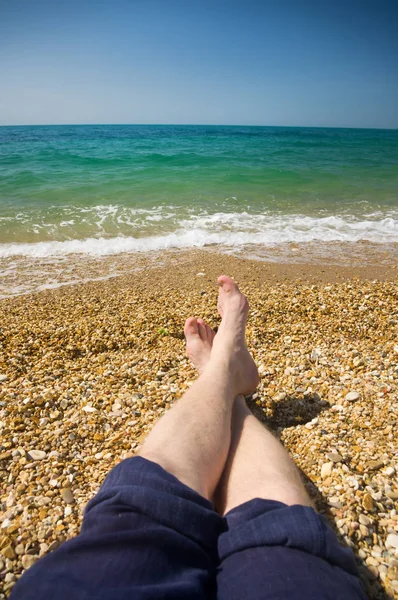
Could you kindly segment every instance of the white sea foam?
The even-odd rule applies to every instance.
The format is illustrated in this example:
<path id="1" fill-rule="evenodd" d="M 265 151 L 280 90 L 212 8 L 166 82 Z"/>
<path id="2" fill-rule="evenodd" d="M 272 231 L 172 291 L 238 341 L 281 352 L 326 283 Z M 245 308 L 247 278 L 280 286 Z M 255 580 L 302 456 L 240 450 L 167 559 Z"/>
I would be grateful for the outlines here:
<path id="1" fill-rule="evenodd" d="M 364 241 L 389 244 L 398 242 L 398 215 L 393 213 L 378 219 L 367 218 L 363 220 L 354 217 L 328 216 L 318 218 L 301 215 L 280 215 L 220 212 L 211 214 L 190 215 L 186 218 L 175 219 L 173 223 L 174 230 L 153 235 L 151 229 L 141 230 L 139 236 L 121 235 L 114 237 L 92 237 L 84 239 L 72 239 L 64 241 L 45 241 L 34 243 L 8 243 L 0 244 L 0 257 L 5 258 L 15 256 L 47 257 L 80 254 L 95 256 L 107 256 L 122 253 L 144 252 L 164 249 L 202 247 L 215 244 L 238 248 L 249 244 L 270 246 L 287 243 L 326 242 L 353 242 Z"/>

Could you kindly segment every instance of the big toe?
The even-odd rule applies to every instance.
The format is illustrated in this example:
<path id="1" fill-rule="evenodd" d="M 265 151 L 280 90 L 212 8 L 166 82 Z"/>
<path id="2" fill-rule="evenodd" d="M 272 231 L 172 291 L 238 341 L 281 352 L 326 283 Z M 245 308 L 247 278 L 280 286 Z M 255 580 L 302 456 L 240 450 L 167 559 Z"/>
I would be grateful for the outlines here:
<path id="1" fill-rule="evenodd" d="M 247 313 L 248 307 L 248 303 L 246 298 L 240 291 L 237 284 L 235 282 L 230 276 L 222 275 L 218 279 L 219 286 L 219 291 L 217 307 L 221 317 L 224 317 L 226 310 L 237 310 L 243 313 Z"/>
<path id="2" fill-rule="evenodd" d="M 239 292 L 239 289 L 237 285 L 234 280 L 230 277 L 226 275 L 222 275 L 218 277 L 217 281 L 219 285 L 223 292 L 231 293 L 232 292 Z"/>
<path id="3" fill-rule="evenodd" d="M 184 328 L 184 334 L 186 338 L 187 339 L 194 336 L 198 336 L 199 334 L 199 328 L 198 323 L 196 318 L 192 317 L 191 317 L 186 320 Z"/>

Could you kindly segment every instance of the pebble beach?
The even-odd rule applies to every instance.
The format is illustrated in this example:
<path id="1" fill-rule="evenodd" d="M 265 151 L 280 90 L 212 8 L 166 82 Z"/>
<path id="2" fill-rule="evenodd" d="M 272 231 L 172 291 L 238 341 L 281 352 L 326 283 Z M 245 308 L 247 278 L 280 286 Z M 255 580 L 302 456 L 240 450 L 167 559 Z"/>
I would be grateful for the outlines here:
<path id="1" fill-rule="evenodd" d="M 234 277 L 251 303 L 246 340 L 262 377 L 258 390 L 247 401 L 257 417 L 274 430 L 301 470 L 312 498 L 337 532 L 342 543 L 354 551 L 363 583 L 371 599 L 398 598 L 398 451 L 396 440 L 398 410 L 398 275 L 393 266 L 349 267 L 326 265 L 287 265 L 247 260 L 205 251 L 190 251 L 157 267 L 152 264 L 114 279 L 67 286 L 0 301 L 0 598 L 6 598 L 22 573 L 43 556 L 79 532 L 85 504 L 94 496 L 109 470 L 122 459 L 134 455 L 155 422 L 179 399 L 197 375 L 185 354 L 183 326 L 187 316 L 203 317 L 214 329 L 220 320 L 216 310 L 217 276 L 224 272 Z"/>

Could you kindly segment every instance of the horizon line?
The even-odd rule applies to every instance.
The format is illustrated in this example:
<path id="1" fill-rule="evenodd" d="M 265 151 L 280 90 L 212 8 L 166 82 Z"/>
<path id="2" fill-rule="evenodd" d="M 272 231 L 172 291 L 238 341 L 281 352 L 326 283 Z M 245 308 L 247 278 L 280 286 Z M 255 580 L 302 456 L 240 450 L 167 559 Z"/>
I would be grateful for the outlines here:
<path id="1" fill-rule="evenodd" d="M 137 127 L 141 126 L 164 127 L 225 127 L 280 128 L 297 128 L 320 129 L 343 129 L 391 131 L 397 131 L 398 127 L 374 127 L 327 125 L 273 125 L 251 124 L 230 124 L 222 123 L 218 124 L 210 123 L 149 123 L 121 123 L 70 123 L 14 124 L 0 124 L 0 127 L 85 127 L 118 126 L 132 126 Z"/>

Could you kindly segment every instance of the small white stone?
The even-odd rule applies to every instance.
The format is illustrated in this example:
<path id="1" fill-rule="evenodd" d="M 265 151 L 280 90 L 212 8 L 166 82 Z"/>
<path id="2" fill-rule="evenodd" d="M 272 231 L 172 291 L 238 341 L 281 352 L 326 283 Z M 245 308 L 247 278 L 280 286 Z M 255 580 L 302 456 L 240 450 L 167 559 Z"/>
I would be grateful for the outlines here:
<path id="1" fill-rule="evenodd" d="M 36 562 L 38 557 L 35 555 L 24 555 L 21 560 L 22 565 L 24 569 L 28 569 L 29 568 Z"/>
<path id="2" fill-rule="evenodd" d="M 47 496 L 41 496 L 36 499 L 36 502 L 38 506 L 45 506 L 51 503 L 51 498 Z"/>
<path id="3" fill-rule="evenodd" d="M 198 272 L 196 276 L 201 277 L 205 276 L 205 273 L 203 272 Z"/>
<path id="4" fill-rule="evenodd" d="M 47 552 L 48 548 L 48 544 L 44 542 L 40 543 L 40 556 L 41 556 Z"/>
<path id="5" fill-rule="evenodd" d="M 352 402 L 357 400 L 360 398 L 360 394 L 358 392 L 352 391 L 351 390 L 345 397 L 346 400 Z"/>
<path id="6" fill-rule="evenodd" d="M 284 372 L 284 375 L 287 376 L 291 375 L 295 373 L 295 369 L 291 367 L 287 367 Z"/>
<path id="7" fill-rule="evenodd" d="M 4 374 L 0 374 L 0 382 L 4 382 L 8 380 L 8 376 Z"/>
<path id="8" fill-rule="evenodd" d="M 359 488 L 359 483 L 357 479 L 353 476 L 348 476 L 346 479 L 349 485 L 355 489 L 356 490 L 360 489 Z"/>
<path id="9" fill-rule="evenodd" d="M 335 508 L 341 508 L 342 506 L 342 505 L 338 497 L 334 496 L 335 497 L 330 497 L 328 500 L 329 505 Z"/>
<path id="10" fill-rule="evenodd" d="M 367 526 L 371 525 L 371 521 L 366 515 L 360 514 L 358 519 L 360 524 Z"/>
<path id="11" fill-rule="evenodd" d="M 6 518 L 3 522 L 1 526 L 2 529 L 7 528 L 8 528 L 11 523 L 10 519 Z"/>
<path id="12" fill-rule="evenodd" d="M 398 534 L 389 534 L 386 539 L 386 547 L 389 548 L 398 548 Z"/>
<path id="13" fill-rule="evenodd" d="M 28 456 L 33 460 L 37 461 L 42 460 L 46 457 L 46 451 L 36 450 L 33 449 L 28 451 Z"/>
<path id="14" fill-rule="evenodd" d="M 395 471 L 395 468 L 393 467 L 387 467 L 385 471 L 385 473 L 387 476 L 391 476 L 394 475 Z"/>
<path id="15" fill-rule="evenodd" d="M 97 409 L 94 407 L 90 405 L 86 405 L 82 407 L 82 410 L 88 413 L 92 413 L 97 412 Z"/>
<path id="16" fill-rule="evenodd" d="M 321 478 L 324 479 L 330 476 L 331 475 L 334 463 L 332 462 L 327 462 L 329 463 L 324 463 L 321 468 Z"/>
<path id="17" fill-rule="evenodd" d="M 318 362 L 319 358 L 321 358 L 322 354 L 322 353 L 319 348 L 314 348 L 311 353 L 310 358 L 311 361 L 314 362 Z"/>

